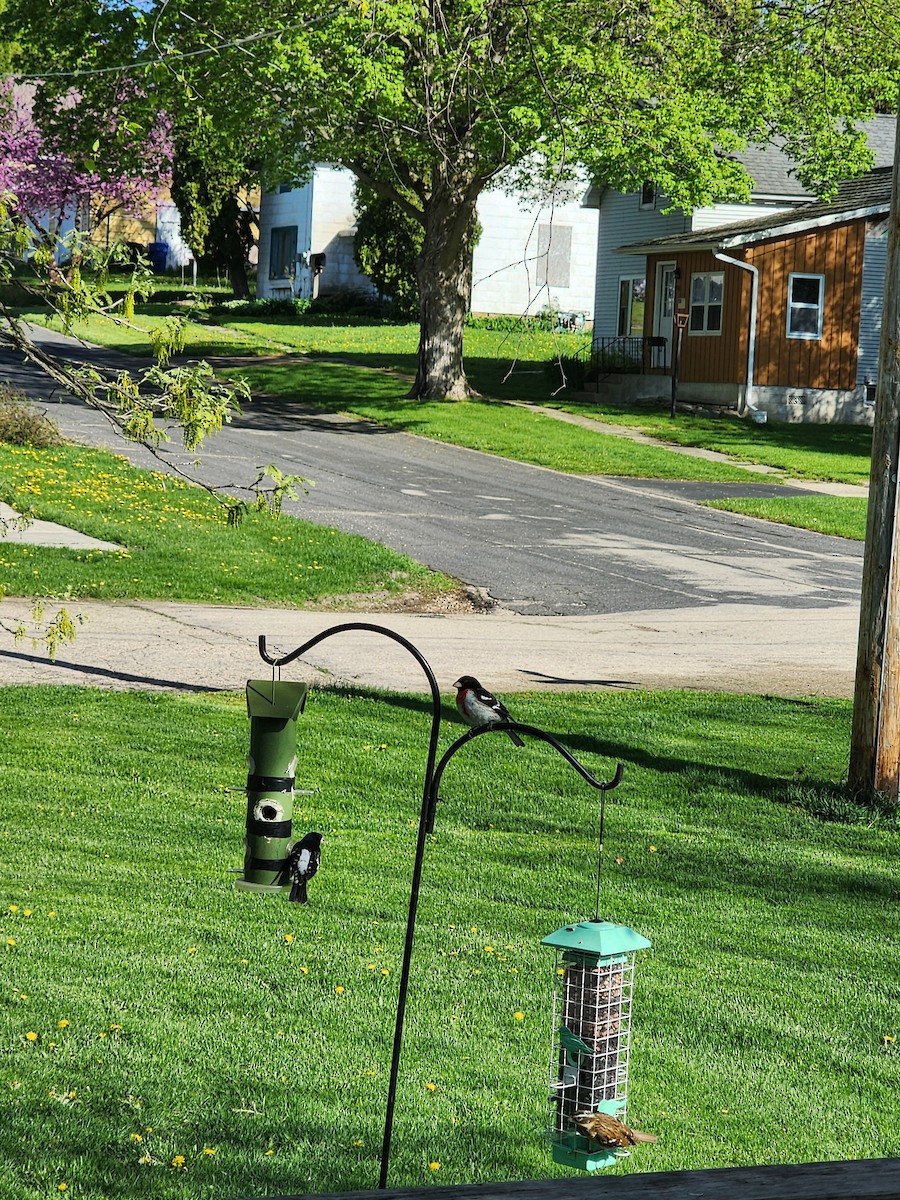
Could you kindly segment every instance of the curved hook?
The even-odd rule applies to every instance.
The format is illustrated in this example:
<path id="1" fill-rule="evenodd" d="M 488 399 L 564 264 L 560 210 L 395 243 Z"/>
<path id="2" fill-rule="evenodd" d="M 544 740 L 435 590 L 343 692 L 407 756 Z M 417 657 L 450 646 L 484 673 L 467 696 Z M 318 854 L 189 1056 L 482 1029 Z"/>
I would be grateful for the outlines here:
<path id="1" fill-rule="evenodd" d="M 382 1147 L 378 1188 L 386 1189 L 405 1013 L 410 974 L 416 917 L 423 867 L 428 814 L 433 790 L 432 785 L 440 727 L 440 692 L 434 672 L 422 654 L 408 639 L 388 628 L 368 622 L 347 622 L 327 629 L 311 638 L 295 650 L 279 658 L 268 654 L 266 635 L 260 635 L 258 641 L 259 652 L 264 661 L 275 667 L 280 667 L 297 659 L 328 637 L 344 632 L 357 631 L 371 632 L 386 636 L 403 647 L 416 659 L 428 679 L 432 700 L 432 720 L 414 862 L 403 957 L 398 989 L 397 1006 Z"/>
<path id="2" fill-rule="evenodd" d="M 427 818 L 427 832 L 433 832 L 440 781 L 446 767 L 457 752 L 466 744 L 480 735 L 512 731 L 527 734 L 545 742 L 558 751 L 590 786 L 604 793 L 618 787 L 624 772 L 624 765 L 619 761 L 612 779 L 605 781 L 598 780 L 555 736 L 535 727 L 511 721 L 505 721 L 486 724 L 469 730 L 452 744 L 443 755 L 434 772 Z"/>

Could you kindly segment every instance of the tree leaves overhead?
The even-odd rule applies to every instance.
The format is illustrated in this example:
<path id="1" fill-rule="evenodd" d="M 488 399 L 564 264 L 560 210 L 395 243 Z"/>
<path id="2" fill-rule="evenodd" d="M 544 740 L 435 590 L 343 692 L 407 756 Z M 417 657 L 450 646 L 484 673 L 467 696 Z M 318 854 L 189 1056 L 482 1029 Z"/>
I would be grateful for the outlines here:
<path id="1" fill-rule="evenodd" d="M 375 193 L 396 203 L 425 230 L 418 266 L 422 335 L 416 395 L 463 395 L 462 320 L 467 302 L 467 256 L 479 193 L 502 174 L 505 183 L 545 181 L 548 188 L 585 167 L 600 184 L 627 189 L 649 180 L 676 205 L 689 208 L 748 195 L 748 180 L 731 152 L 781 134 L 803 182 L 821 191 L 868 164 L 866 148 L 852 123 L 895 101 L 900 70 L 900 18 L 884 0 L 864 5 L 855 0 L 241 0 L 54 0 L 8 0 L 7 37 L 20 43 L 19 68 L 37 74 L 88 67 L 97 74 L 46 77 L 39 89 L 49 112 L 66 96 L 72 140 L 96 139 L 100 113 L 127 110 L 133 145 L 147 135 L 161 111 L 215 163 L 231 162 L 234 177 L 256 166 L 267 184 L 297 179 L 317 160 L 346 165 Z"/>

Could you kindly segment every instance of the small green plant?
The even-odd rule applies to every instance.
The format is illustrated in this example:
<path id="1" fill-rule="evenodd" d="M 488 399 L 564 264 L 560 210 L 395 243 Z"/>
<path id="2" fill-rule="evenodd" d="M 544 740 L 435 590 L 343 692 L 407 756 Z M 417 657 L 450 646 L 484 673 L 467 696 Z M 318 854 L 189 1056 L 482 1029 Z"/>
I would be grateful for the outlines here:
<path id="1" fill-rule="evenodd" d="M 21 394 L 9 388 L 0 388 L 0 442 L 11 445 L 25 446 L 41 449 L 62 445 L 64 440 L 56 423 Z"/>

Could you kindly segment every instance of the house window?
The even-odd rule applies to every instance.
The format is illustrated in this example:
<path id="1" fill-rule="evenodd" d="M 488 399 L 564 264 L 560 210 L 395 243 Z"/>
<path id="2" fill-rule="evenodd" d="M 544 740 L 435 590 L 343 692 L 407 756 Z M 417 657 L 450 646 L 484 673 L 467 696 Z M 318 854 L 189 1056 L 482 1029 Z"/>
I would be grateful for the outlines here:
<path id="1" fill-rule="evenodd" d="M 538 224 L 538 259 L 537 282 L 541 286 L 568 288 L 570 284 L 572 238 L 572 227 L 555 224 Z"/>
<path id="2" fill-rule="evenodd" d="M 656 205 L 657 194 L 655 189 L 651 183 L 645 181 L 642 185 L 641 190 L 639 207 L 643 210 L 655 209 Z"/>
<path id="3" fill-rule="evenodd" d="M 694 273 L 691 279 L 689 323 L 689 331 L 694 334 L 720 334 L 722 329 L 724 278 L 724 272 Z"/>
<path id="4" fill-rule="evenodd" d="M 787 331 L 787 338 L 816 339 L 822 336 L 824 288 L 824 275 L 789 274 L 788 290 Z"/>
<path id="5" fill-rule="evenodd" d="M 274 227 L 271 231 L 269 266 L 269 279 L 293 279 L 296 261 L 298 226 Z"/>
<path id="6" fill-rule="evenodd" d="M 619 295 L 617 332 L 619 336 L 639 336 L 643 335 L 646 288 L 646 281 L 644 277 L 628 277 L 619 279 Z"/>

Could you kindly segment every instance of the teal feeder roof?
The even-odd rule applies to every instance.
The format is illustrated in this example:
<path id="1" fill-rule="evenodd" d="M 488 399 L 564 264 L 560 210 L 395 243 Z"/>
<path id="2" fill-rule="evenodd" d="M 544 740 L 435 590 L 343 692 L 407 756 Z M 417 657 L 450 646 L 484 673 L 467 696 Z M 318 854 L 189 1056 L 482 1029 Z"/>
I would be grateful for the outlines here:
<path id="1" fill-rule="evenodd" d="M 651 942 L 627 926 L 600 920 L 590 920 L 563 927 L 541 939 L 543 944 L 603 958 L 620 956 L 651 947 Z"/>

